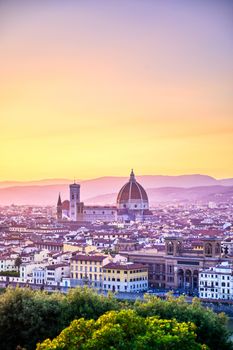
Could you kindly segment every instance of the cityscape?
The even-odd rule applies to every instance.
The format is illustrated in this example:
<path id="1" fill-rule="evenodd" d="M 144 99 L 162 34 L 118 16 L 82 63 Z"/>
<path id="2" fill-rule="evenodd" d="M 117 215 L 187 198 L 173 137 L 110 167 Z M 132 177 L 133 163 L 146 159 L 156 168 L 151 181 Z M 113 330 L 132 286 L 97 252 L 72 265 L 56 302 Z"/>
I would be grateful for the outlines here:
<path id="1" fill-rule="evenodd" d="M 82 186 L 75 182 L 69 185 L 69 199 L 62 200 L 59 193 L 53 206 L 26 206 L 11 205 L 1 207 L 0 217 L 1 221 L 1 271 L 0 282 L 2 287 L 9 285 L 30 286 L 35 289 L 58 290 L 65 292 L 70 288 L 86 285 L 99 291 L 119 293 L 121 297 L 127 298 L 129 292 L 136 297 L 149 293 L 163 295 L 170 290 L 177 295 L 198 296 L 203 300 L 228 302 L 233 301 L 233 206 L 232 202 L 211 201 L 204 203 L 179 201 L 150 207 L 149 199 L 146 191 L 138 181 L 132 169 L 128 180 L 119 190 L 114 206 L 88 205 L 81 201 Z"/>
<path id="2" fill-rule="evenodd" d="M 96 0 L 80 1 L 2 0 L 0 4 L 0 328 L 0 350 L 233 350 L 233 83 L 233 0 L 191 0 Z"/>

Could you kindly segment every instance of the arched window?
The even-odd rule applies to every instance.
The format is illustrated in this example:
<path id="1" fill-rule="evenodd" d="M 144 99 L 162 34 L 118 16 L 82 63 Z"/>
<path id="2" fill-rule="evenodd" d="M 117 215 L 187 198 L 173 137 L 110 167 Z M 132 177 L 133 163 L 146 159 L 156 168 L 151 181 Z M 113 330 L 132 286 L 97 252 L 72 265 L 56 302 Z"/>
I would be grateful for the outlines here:
<path id="1" fill-rule="evenodd" d="M 208 255 L 212 255 L 212 244 L 208 243 L 205 245 L 205 254 Z"/>
<path id="2" fill-rule="evenodd" d="M 174 247 L 173 242 L 170 241 L 168 244 L 168 250 L 167 248 L 168 254 L 173 254 L 173 251 Z"/>
<path id="3" fill-rule="evenodd" d="M 220 245 L 218 242 L 215 247 L 215 252 L 216 254 L 220 254 Z"/>

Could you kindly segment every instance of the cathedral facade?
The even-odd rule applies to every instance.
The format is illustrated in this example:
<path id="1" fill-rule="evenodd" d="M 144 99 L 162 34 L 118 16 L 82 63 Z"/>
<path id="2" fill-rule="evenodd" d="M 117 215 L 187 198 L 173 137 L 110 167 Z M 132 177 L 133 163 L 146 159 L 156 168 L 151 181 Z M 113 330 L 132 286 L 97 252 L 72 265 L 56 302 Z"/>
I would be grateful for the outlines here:
<path id="1" fill-rule="evenodd" d="M 69 186 L 70 192 L 70 199 L 62 202 L 59 194 L 57 205 L 57 217 L 58 221 L 66 220 L 82 222 L 96 222 L 94 221 L 108 222 L 121 221 L 119 222 L 143 221 L 152 215 L 149 209 L 149 203 L 147 194 L 143 187 L 137 182 L 133 170 L 131 172 L 129 181 L 122 187 L 118 194 L 116 202 L 116 206 L 86 206 L 80 199 L 80 185 L 75 183 L 74 183 Z"/>

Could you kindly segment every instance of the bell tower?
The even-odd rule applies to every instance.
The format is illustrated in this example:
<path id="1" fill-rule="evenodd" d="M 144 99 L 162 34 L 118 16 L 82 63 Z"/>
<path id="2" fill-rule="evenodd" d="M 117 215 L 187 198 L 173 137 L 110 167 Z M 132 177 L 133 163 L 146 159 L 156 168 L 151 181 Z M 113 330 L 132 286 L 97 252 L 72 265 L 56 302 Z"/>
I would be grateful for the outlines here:
<path id="1" fill-rule="evenodd" d="M 74 183 L 69 186 L 70 190 L 70 220 L 75 221 L 77 221 L 78 204 L 80 203 L 80 185 L 74 182 Z"/>

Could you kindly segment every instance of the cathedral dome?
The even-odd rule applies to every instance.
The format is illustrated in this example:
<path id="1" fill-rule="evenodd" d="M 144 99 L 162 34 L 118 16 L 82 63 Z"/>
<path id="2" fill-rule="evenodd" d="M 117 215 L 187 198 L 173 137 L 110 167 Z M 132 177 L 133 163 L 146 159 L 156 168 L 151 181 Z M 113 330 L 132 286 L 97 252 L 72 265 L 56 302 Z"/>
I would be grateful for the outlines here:
<path id="1" fill-rule="evenodd" d="M 117 197 L 117 205 L 119 209 L 125 209 L 138 210 L 147 209 L 149 208 L 148 197 L 146 192 L 142 186 L 136 181 L 135 176 L 132 169 L 129 180 L 121 189 Z"/>
<path id="2" fill-rule="evenodd" d="M 62 202 L 62 210 L 66 210 L 69 211 L 70 205 L 70 204 L 69 200 L 66 200 Z"/>

